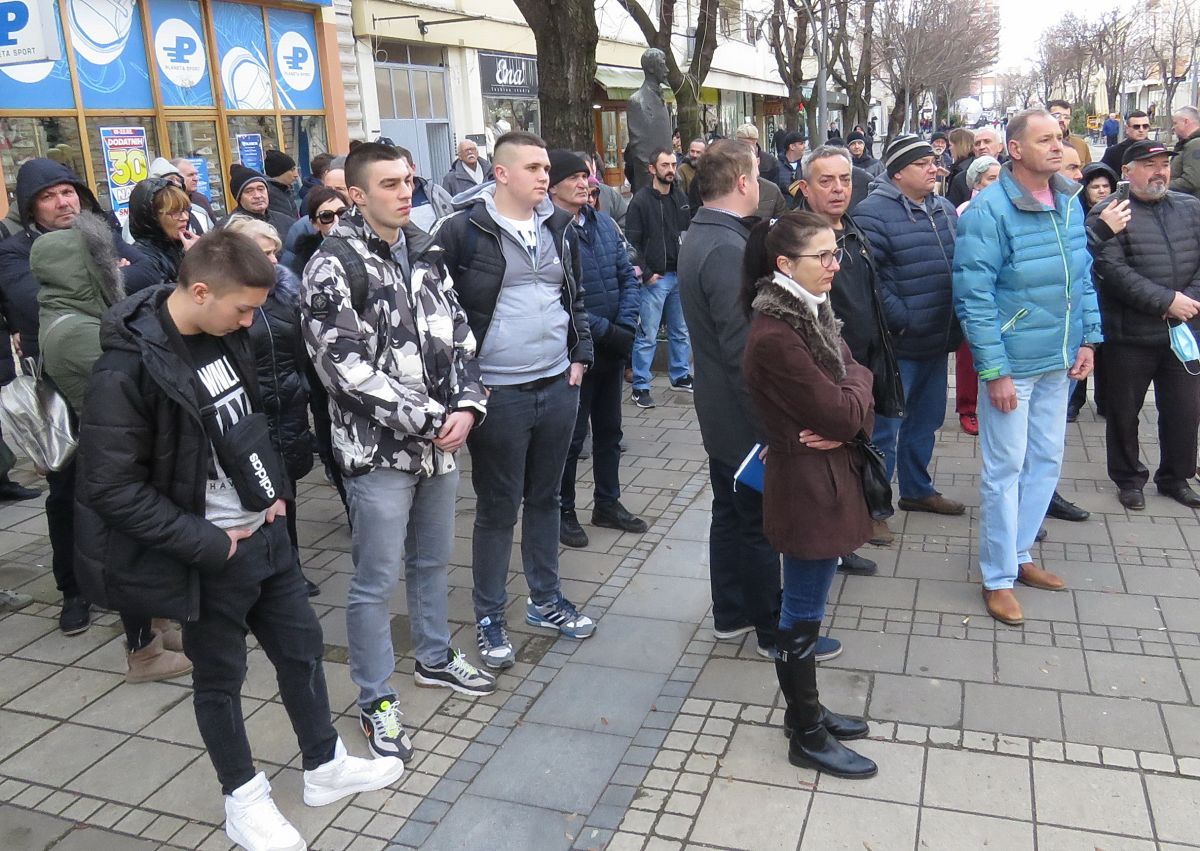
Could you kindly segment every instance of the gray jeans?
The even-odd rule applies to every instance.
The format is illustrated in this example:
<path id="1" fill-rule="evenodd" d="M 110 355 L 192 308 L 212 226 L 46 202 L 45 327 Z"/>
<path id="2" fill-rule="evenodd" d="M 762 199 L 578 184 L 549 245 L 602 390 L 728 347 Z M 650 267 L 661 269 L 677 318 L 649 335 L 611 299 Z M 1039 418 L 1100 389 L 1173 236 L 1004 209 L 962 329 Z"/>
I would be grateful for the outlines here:
<path id="1" fill-rule="evenodd" d="M 397 470 L 380 469 L 364 475 L 344 479 L 352 524 L 354 575 L 349 588 L 346 614 L 351 676 L 360 689 L 359 705 L 365 708 L 381 697 L 397 694 L 388 682 L 395 667 L 389 601 L 397 586 L 403 564 L 414 657 L 426 666 L 445 665 L 450 641 L 448 618 L 448 562 L 452 551 L 458 471 L 426 478 Z M 397 530 L 405 530 L 403 540 Z"/>
<path id="2" fill-rule="evenodd" d="M 473 538 L 474 605 L 476 618 L 502 615 L 507 603 L 506 584 L 517 516 L 523 501 L 521 556 L 531 598 L 540 605 L 556 598 L 559 592 L 560 483 L 579 408 L 579 388 L 569 384 L 565 375 L 538 389 L 523 390 L 500 386 L 491 387 L 486 420 L 467 438 L 472 460 L 472 480 L 477 499 Z"/>

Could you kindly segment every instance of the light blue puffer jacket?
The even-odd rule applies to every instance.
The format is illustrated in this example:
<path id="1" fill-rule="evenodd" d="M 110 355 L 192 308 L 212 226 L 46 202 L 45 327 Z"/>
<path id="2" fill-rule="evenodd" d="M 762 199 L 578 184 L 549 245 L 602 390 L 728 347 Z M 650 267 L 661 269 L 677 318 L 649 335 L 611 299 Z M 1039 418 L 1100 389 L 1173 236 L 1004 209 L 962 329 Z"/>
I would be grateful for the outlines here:
<path id="1" fill-rule="evenodd" d="M 1056 175 L 1051 183 L 1056 209 L 1049 208 L 1019 184 L 1006 163 L 998 181 L 975 197 L 960 219 L 954 258 L 953 288 L 956 312 L 972 351 L 979 376 L 985 381 L 1004 376 L 1023 378 L 1072 367 L 1081 342 L 1100 343 L 1103 338 L 1081 203 L 1076 198 L 1082 187 Z"/>

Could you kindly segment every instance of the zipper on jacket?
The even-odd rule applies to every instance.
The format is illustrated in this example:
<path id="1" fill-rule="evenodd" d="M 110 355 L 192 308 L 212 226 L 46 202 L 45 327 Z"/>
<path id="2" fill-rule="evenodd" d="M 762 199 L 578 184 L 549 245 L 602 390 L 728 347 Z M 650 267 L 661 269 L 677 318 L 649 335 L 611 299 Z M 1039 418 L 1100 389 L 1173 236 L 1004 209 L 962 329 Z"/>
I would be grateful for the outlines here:
<path id="1" fill-rule="evenodd" d="M 1069 370 L 1072 365 L 1069 361 L 1069 354 L 1068 350 L 1071 306 L 1070 287 L 1071 283 L 1070 270 L 1066 247 L 1063 243 L 1060 229 L 1057 222 L 1057 210 L 1049 212 L 1056 234 L 1056 237 L 1064 267 L 1065 279 L 1065 296 L 1067 311 L 1066 321 L 1064 322 L 1062 352 L 1063 363 Z M 1070 204 L 1068 204 L 1066 224 L 1069 224 Z"/>
<path id="2" fill-rule="evenodd" d="M 945 247 L 937 230 L 936 226 L 936 222 L 932 213 L 930 213 L 926 207 L 922 206 L 922 209 L 926 214 L 930 222 L 932 230 L 939 245 L 943 258 L 947 265 L 949 271 L 953 276 L 953 265 L 946 252 Z M 943 348 L 948 348 L 949 341 L 954 323 L 954 315 L 953 298 L 952 300 L 950 314 L 950 318 L 946 327 Z"/>
<path id="3" fill-rule="evenodd" d="M 1006 333 L 1012 330 L 1015 325 L 1022 319 L 1029 315 L 1030 311 L 1026 308 L 1020 308 L 1015 315 L 1001 326 L 1001 334 Z"/>
<path id="4" fill-rule="evenodd" d="M 264 323 L 270 345 L 271 355 L 271 368 L 276 390 L 275 396 L 276 412 L 274 431 L 278 442 L 280 455 L 284 456 L 284 446 L 281 429 L 282 409 L 282 402 L 280 392 L 280 381 L 277 366 L 277 358 L 274 337 L 267 314 L 264 307 L 260 306 L 258 310 Z"/>

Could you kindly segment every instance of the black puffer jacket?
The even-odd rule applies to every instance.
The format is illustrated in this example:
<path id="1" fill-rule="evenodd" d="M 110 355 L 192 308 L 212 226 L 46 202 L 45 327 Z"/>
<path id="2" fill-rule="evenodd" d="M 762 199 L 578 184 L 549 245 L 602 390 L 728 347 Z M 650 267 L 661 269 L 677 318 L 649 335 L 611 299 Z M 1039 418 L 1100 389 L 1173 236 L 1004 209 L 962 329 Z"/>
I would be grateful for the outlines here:
<path id="1" fill-rule="evenodd" d="M 1103 242 L 1089 241 L 1094 257 L 1094 272 L 1099 291 L 1104 337 L 1107 342 L 1152 346 L 1169 344 L 1168 327 L 1163 317 L 1177 292 L 1200 301 L 1200 200 L 1184 193 L 1169 191 L 1160 201 L 1148 203 L 1130 195 L 1131 218 L 1126 228 L 1114 237 Z M 1087 223 L 1093 230 L 1105 206 L 1115 201 L 1115 194 L 1094 206 L 1088 216 Z M 1194 330 L 1200 330 L 1200 316 L 1188 323 Z"/>
<path id="2" fill-rule="evenodd" d="M 272 442 L 284 459 L 289 477 L 297 480 L 312 470 L 315 438 L 309 426 L 308 411 L 309 388 L 305 376 L 309 358 L 301 336 L 299 321 L 299 281 L 291 271 L 282 265 L 276 265 L 276 286 L 264 304 L 257 310 L 249 333 L 254 351 L 263 406 L 270 422 Z"/>
<path id="3" fill-rule="evenodd" d="M 230 542 L 225 532 L 205 519 L 205 497 L 211 448 L 201 420 L 194 370 L 173 348 L 159 314 L 172 288 L 154 286 L 115 304 L 101 324 L 102 355 L 95 367 L 81 419 L 76 487 L 76 572 L 88 600 L 127 614 L 195 620 L 200 616 L 199 574 L 220 572 L 226 565 Z M 239 330 L 222 338 L 257 412 L 262 410 L 249 335 Z M 280 498 L 292 498 L 290 485 L 282 483 Z"/>
<path id="4" fill-rule="evenodd" d="M 152 177 L 139 182 L 134 188 L 130 197 L 129 212 L 129 228 L 135 246 L 155 268 L 158 279 L 151 282 L 139 282 L 142 288 L 151 284 L 170 283 L 177 281 L 179 268 L 184 256 L 182 243 L 167 238 L 153 211 L 154 197 L 160 192 L 174 185 L 165 179 Z"/>

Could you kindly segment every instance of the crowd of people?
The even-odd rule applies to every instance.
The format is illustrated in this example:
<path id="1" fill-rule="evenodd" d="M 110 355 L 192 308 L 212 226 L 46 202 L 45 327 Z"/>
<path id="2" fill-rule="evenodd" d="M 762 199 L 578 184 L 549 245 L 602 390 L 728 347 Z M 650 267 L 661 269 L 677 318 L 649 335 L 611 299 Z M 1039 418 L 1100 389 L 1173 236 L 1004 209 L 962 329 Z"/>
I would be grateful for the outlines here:
<path id="1" fill-rule="evenodd" d="M 803 132 L 784 133 L 764 152 L 753 124 L 724 139 L 653 151 L 647 183 L 629 199 L 601 182 L 594 155 L 550 148 L 535 134 L 511 131 L 497 139 L 488 162 L 468 140 L 440 183 L 418 175 L 411 152 L 385 141 L 355 144 L 347 156 L 318 155 L 299 193 L 295 160 L 269 150 L 262 173 L 235 163 L 227 181 L 235 208 L 222 220 L 207 203 L 188 160 L 157 160 L 133 192 L 122 228 L 78 176 L 51 160 L 29 159 L 17 174 L 17 230 L 0 244 L 0 309 L 19 356 L 38 358 L 78 419 L 78 452 L 48 478 L 47 514 L 64 634 L 86 631 L 94 605 L 120 614 L 131 684 L 192 674 L 197 724 L 223 789 L 229 838 L 246 849 L 302 847 L 303 840 L 273 804 L 266 776 L 255 769 L 239 703 L 249 631 L 271 660 L 303 756 L 305 802 L 315 806 L 395 782 L 414 749 L 401 717 L 389 604 L 404 577 L 418 685 L 486 696 L 515 660 L 509 617 L 578 641 L 593 636 L 598 624 L 562 593 L 559 546 L 587 547 L 575 480 L 590 435 L 594 483 L 589 525 L 639 535 L 649 527 L 621 503 L 622 400 L 653 409 L 653 362 L 665 326 L 669 388 L 693 394 L 713 491 L 709 544 L 714 638 L 728 642 L 753 632 L 759 654 L 775 661 L 792 762 L 843 777 L 872 777 L 877 765 L 842 743 L 866 736 L 866 724 L 822 707 L 815 665 L 842 652 L 822 625 L 834 574 L 876 572 L 861 547 L 894 543 L 888 511 L 869 501 L 862 477 L 876 451 L 902 511 L 963 515 L 965 504 L 939 492 L 932 471 L 936 434 L 945 421 L 949 354 L 955 354 L 960 428 L 978 437 L 982 462 L 979 556 L 986 610 L 1005 625 L 1024 622 L 1015 584 L 1054 592 L 1067 586 L 1033 557 L 1045 517 L 1088 518 L 1057 492 L 1066 427 L 1086 405 L 1086 381 L 1107 354 L 1094 383 L 1096 411 L 1106 418 L 1108 469 L 1122 507 L 1142 511 L 1149 473 L 1138 457 L 1138 419 L 1148 386 L 1155 385 L 1162 456 L 1154 479 L 1159 492 L 1194 509 L 1200 412 L 1200 265 L 1199 114 L 1189 106 L 1176 112 L 1177 150 L 1143 137 L 1139 113 L 1126 117 L 1127 138 L 1093 164 L 1089 146 L 1069 133 L 1071 105 L 1058 101 L 1011 117 L 1002 140 L 995 128 L 892 137 L 876 160 L 868 127 L 810 148 Z M 352 534 L 354 570 L 346 601 L 350 670 L 371 761 L 351 757 L 332 726 L 321 660 L 323 645 L 298 547 L 296 488 L 319 456 L 342 500 Z M 448 580 L 462 449 L 468 449 L 476 504 L 471 549 L 476 646 L 473 657 L 451 645 Z M 507 580 L 518 518 L 525 599 L 510 601 Z M 761 491 L 734 481 L 756 454 L 766 470 Z M 27 496 L 3 477 L 0 498 Z"/>

